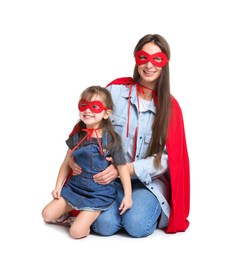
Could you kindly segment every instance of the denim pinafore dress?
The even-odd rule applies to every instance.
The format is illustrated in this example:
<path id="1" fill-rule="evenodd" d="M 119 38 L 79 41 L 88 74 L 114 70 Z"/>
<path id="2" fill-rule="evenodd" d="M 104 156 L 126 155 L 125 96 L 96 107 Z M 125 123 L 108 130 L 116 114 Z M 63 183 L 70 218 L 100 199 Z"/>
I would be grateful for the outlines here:
<path id="1" fill-rule="evenodd" d="M 98 211 L 103 211 L 108 209 L 116 199 L 117 190 L 115 180 L 106 185 L 102 185 L 94 182 L 93 177 L 95 174 L 100 172 L 107 168 L 111 164 L 105 158 L 110 155 L 107 151 L 103 156 L 100 152 L 100 147 L 99 147 L 97 138 L 92 138 L 92 141 L 84 141 L 73 153 L 76 162 L 80 165 L 82 169 L 82 173 L 78 175 L 72 175 L 64 186 L 61 191 L 61 195 L 73 208 L 77 210 Z M 102 147 L 105 148 L 107 143 L 107 131 L 105 131 L 102 138 Z M 74 143 L 78 144 L 78 140 L 74 140 Z M 76 134 L 74 138 L 79 138 Z"/>

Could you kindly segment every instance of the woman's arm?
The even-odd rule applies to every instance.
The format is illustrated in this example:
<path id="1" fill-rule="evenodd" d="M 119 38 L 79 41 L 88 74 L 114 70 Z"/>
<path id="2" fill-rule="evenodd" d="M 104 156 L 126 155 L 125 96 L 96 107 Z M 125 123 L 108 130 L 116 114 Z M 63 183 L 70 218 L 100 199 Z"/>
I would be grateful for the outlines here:
<path id="1" fill-rule="evenodd" d="M 73 175 L 77 175 L 82 173 L 82 168 L 76 163 L 72 154 L 68 157 L 68 164 L 69 166 L 72 170 Z"/>
<path id="2" fill-rule="evenodd" d="M 168 156 L 166 151 L 163 152 L 161 159 L 161 164 L 159 168 L 154 167 L 154 163 L 155 157 L 153 156 L 148 157 L 144 159 L 138 160 L 133 162 L 134 173 L 142 182 L 147 183 L 151 182 L 152 180 L 153 179 L 164 174 L 164 173 L 168 171 Z"/>
<path id="3" fill-rule="evenodd" d="M 109 184 L 110 182 L 114 180 L 119 176 L 119 172 L 117 168 L 113 163 L 113 160 L 112 157 L 106 157 L 107 160 L 112 162 L 112 164 L 109 166 L 103 171 L 97 174 L 95 174 L 93 178 L 95 182 L 96 182 L 103 185 Z M 134 168 L 132 163 L 126 163 L 127 169 L 128 170 L 130 175 L 135 175 L 134 172 Z"/>

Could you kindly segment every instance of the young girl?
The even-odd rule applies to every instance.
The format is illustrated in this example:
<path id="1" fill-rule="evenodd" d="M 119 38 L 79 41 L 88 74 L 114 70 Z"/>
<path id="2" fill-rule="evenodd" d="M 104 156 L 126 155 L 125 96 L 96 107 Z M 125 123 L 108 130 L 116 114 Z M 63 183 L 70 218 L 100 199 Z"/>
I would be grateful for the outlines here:
<path id="1" fill-rule="evenodd" d="M 117 167 L 124 190 L 124 196 L 120 204 L 119 210 L 121 215 L 128 209 L 132 207 L 132 190 L 131 186 L 130 175 L 126 165 L 126 160 L 122 149 L 120 137 L 115 131 L 109 118 L 113 110 L 113 102 L 110 92 L 105 88 L 98 86 L 93 86 L 84 90 L 79 101 L 78 106 L 80 113 L 80 119 L 77 125 L 79 131 L 70 136 L 66 142 L 69 148 L 67 152 L 64 160 L 60 168 L 55 187 L 52 193 L 54 199 L 43 209 L 42 214 L 43 218 L 46 223 L 56 223 L 60 217 L 74 209 L 79 211 L 79 213 L 70 227 L 70 235 L 74 238 L 82 238 L 88 236 L 90 232 L 90 227 L 100 214 L 110 208 L 116 199 L 117 193 L 116 182 L 114 181 L 106 185 L 97 184 L 92 177 L 97 173 L 107 168 L 112 163 L 105 157 L 112 157 L 114 163 Z M 69 159 L 72 155 L 77 163 L 81 166 L 82 172 L 78 175 L 72 175 L 68 178 L 70 172 L 70 168 L 68 164 Z"/>

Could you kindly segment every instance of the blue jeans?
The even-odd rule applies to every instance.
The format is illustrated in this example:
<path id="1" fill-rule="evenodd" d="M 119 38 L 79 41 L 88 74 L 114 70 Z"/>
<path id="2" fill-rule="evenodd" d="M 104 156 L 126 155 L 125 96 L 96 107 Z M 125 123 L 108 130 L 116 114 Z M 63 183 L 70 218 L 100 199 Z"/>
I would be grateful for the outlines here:
<path id="1" fill-rule="evenodd" d="M 104 236 L 109 236 L 114 234 L 122 228 L 124 228 L 129 235 L 133 237 L 143 237 L 148 236 L 153 233 L 157 226 L 157 221 L 161 213 L 161 207 L 157 199 L 154 194 L 149 191 L 139 180 L 133 180 L 132 183 L 133 194 L 132 197 L 133 201 L 133 205 L 131 209 L 127 210 L 123 215 L 120 215 L 118 209 L 123 197 L 123 189 L 120 181 L 116 181 L 117 187 L 117 198 L 112 207 L 105 211 L 101 213 L 95 222 L 93 223 L 92 228 L 94 232 Z"/>

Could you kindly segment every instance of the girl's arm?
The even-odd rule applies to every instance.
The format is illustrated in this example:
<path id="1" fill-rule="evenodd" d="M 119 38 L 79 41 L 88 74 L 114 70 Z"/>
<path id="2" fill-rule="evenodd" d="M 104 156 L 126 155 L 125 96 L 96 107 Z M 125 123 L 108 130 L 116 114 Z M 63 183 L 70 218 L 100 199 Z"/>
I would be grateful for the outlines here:
<path id="1" fill-rule="evenodd" d="M 52 192 L 53 197 L 55 198 L 59 198 L 60 196 L 61 189 L 69 173 L 70 169 L 70 167 L 68 163 L 69 158 L 71 155 L 71 151 L 72 150 L 68 149 L 65 157 L 63 161 L 59 170 L 58 176 L 56 182 L 55 188 Z"/>
<path id="2" fill-rule="evenodd" d="M 121 209 L 120 215 L 121 215 L 128 209 L 132 207 L 132 190 L 130 174 L 129 172 L 126 164 L 122 164 L 124 165 L 118 165 L 117 167 L 121 181 L 123 186 L 124 192 L 124 196 L 119 208 L 120 211 Z"/>

